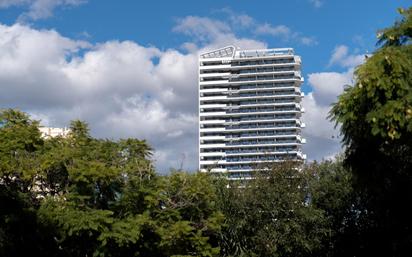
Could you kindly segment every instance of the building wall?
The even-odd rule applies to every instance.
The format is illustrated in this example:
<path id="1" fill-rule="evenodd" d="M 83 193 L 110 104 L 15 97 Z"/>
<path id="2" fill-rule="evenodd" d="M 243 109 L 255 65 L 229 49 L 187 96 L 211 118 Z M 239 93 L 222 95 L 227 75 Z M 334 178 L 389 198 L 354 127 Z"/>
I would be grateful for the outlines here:
<path id="1" fill-rule="evenodd" d="M 287 159 L 303 160 L 307 157 L 302 153 L 301 146 L 305 141 L 301 136 L 301 129 L 305 126 L 300 119 L 303 109 L 300 104 L 303 94 L 300 89 L 303 79 L 300 72 L 301 60 L 291 48 L 250 50 L 243 51 L 231 46 L 199 55 L 199 167 L 200 171 L 223 172 L 228 172 L 228 177 L 234 179 L 250 176 L 250 171 L 256 168 L 258 164 L 261 169 L 266 164 Z"/>
<path id="2" fill-rule="evenodd" d="M 40 127 L 39 129 L 42 134 L 42 137 L 45 138 L 50 138 L 59 136 L 64 137 L 66 137 L 70 131 L 70 129 L 68 128 L 62 128 L 44 127 Z"/>

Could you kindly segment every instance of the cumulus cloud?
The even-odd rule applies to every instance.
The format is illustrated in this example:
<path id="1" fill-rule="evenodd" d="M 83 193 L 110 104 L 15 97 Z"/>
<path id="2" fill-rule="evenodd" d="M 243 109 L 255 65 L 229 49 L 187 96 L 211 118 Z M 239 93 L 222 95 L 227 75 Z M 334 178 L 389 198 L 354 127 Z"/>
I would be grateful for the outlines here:
<path id="1" fill-rule="evenodd" d="M 242 14 L 238 15 L 234 15 L 230 16 L 231 22 L 242 27 L 249 27 L 253 25 L 254 23 L 254 19 L 250 16 L 245 14 Z"/>
<path id="2" fill-rule="evenodd" d="M 7 8 L 11 6 L 21 5 L 24 4 L 26 4 L 30 1 L 28 0 L 0 0 L 0 8 Z"/>
<path id="3" fill-rule="evenodd" d="M 173 31 L 182 33 L 188 35 L 201 42 L 207 42 L 214 41 L 218 39 L 228 33 L 231 33 L 231 29 L 228 24 L 224 22 L 204 17 L 192 16 L 188 16 L 184 18 L 178 19 L 177 24 L 173 29 Z"/>
<path id="4" fill-rule="evenodd" d="M 47 18 L 53 15 L 54 9 L 60 6 L 67 7 L 77 6 L 86 2 L 86 0 L 0 0 L 0 8 L 7 8 L 13 6 L 19 6 L 27 10 L 19 16 L 18 21 L 23 22 L 29 20 L 36 20 L 40 19 Z"/>
<path id="5" fill-rule="evenodd" d="M 323 106 L 331 105 L 330 104 L 337 101 L 337 96 L 343 92 L 344 86 L 352 84 L 353 70 L 351 69 L 346 72 L 341 73 L 337 72 L 328 72 L 312 73 L 308 75 L 308 79 L 309 83 L 312 87 L 314 100 L 319 104 Z"/>
<path id="6" fill-rule="evenodd" d="M 173 31 L 181 33 L 190 36 L 190 39 L 198 43 L 196 46 L 189 42 L 184 43 L 184 48 L 193 51 L 199 50 L 198 44 L 203 48 L 202 51 L 206 51 L 234 44 L 243 49 L 254 49 L 267 47 L 266 43 L 257 40 L 246 38 L 238 38 L 233 31 L 230 25 L 226 22 L 214 19 L 204 17 L 192 16 L 188 16 L 177 20 L 177 24 L 173 29 Z"/>
<path id="7" fill-rule="evenodd" d="M 265 24 L 258 24 L 253 32 L 259 35 L 269 35 L 280 38 L 281 39 L 285 41 L 294 41 L 307 46 L 317 45 L 318 43 L 314 36 L 303 36 L 302 33 L 292 31 L 288 26 L 282 25 L 277 25 L 275 26 L 268 23 L 263 23 Z"/>
<path id="8" fill-rule="evenodd" d="M 336 46 L 329 61 L 329 66 L 335 65 L 339 65 L 346 68 L 354 67 L 362 63 L 365 57 L 365 55 L 353 55 L 349 54 L 349 49 L 347 46 L 343 45 L 340 45 Z"/>
<path id="9" fill-rule="evenodd" d="M 309 46 L 317 45 L 318 43 L 318 42 L 315 37 L 301 36 L 303 37 L 299 37 L 299 39 L 301 43 L 301 44 Z"/>
<path id="10" fill-rule="evenodd" d="M 261 23 L 246 14 L 239 14 L 229 8 L 224 8 L 218 11 L 225 14 L 226 19 L 217 19 L 205 17 L 193 16 L 187 16 L 177 20 L 177 25 L 172 29 L 176 32 L 179 32 L 189 36 L 195 41 L 204 45 L 211 42 L 216 42 L 217 44 L 221 44 L 225 42 L 231 42 L 236 37 L 234 32 L 240 29 L 242 29 L 247 32 L 252 36 L 262 36 L 267 35 L 279 38 L 284 41 L 292 41 L 304 45 L 310 46 L 315 45 L 318 43 L 315 37 L 311 36 L 306 36 L 299 32 L 294 31 L 286 25 L 281 24 L 275 25 L 268 23 Z M 243 40 L 246 47 L 253 45 L 259 41 L 245 38 Z"/>
<path id="11" fill-rule="evenodd" d="M 287 37 L 290 35 L 291 31 L 288 27 L 284 25 L 280 25 L 274 26 L 270 24 L 266 23 L 262 24 L 261 24 L 256 27 L 256 33 L 259 34 L 268 34 L 274 36 Z"/>
<path id="12" fill-rule="evenodd" d="M 308 84 L 312 87 L 312 91 L 303 100 L 302 104 L 306 110 L 302 118 L 308 126 L 302 131 L 308 142 L 304 147 L 304 151 L 308 153 L 308 158 L 312 160 L 324 158 L 331 158 L 338 153 L 342 151 L 340 144 L 339 128 L 335 129 L 333 124 L 328 118 L 329 112 L 332 104 L 337 102 L 338 96 L 343 92 L 345 85 L 353 85 L 353 75 L 354 67 L 360 64 L 364 61 L 364 55 L 350 55 L 348 46 L 341 45 L 335 48 L 330 59 L 330 65 L 335 64 L 348 69 L 344 72 L 324 72 L 312 73 L 308 75 Z"/>
<path id="13" fill-rule="evenodd" d="M 227 16 L 229 20 L 234 26 L 244 28 L 248 28 L 252 26 L 256 23 L 255 19 L 248 15 L 243 13 L 237 13 L 230 8 L 226 7 L 219 10 L 217 11 L 223 13 Z"/>

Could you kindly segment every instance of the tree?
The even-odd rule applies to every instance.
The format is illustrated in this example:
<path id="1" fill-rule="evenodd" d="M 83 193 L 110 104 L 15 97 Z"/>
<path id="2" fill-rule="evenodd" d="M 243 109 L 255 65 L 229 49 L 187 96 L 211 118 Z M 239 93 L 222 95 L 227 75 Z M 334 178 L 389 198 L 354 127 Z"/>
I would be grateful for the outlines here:
<path id="1" fill-rule="evenodd" d="M 345 165 L 353 171 L 356 189 L 360 194 L 362 206 L 358 221 L 363 230 L 358 246 L 357 255 L 369 256 L 373 254 L 389 256 L 402 256 L 404 252 L 412 252 L 412 199 L 412 51 L 412 8 L 399 10 L 403 18 L 392 27 L 382 30 L 378 35 L 380 48 L 360 66 L 355 71 L 355 84 L 351 87 L 347 87 L 331 111 L 331 118 L 340 125 L 346 152 Z"/>
<path id="2" fill-rule="evenodd" d="M 353 248 L 359 243 L 359 228 L 357 223 L 359 212 L 363 210 L 359 205 L 357 195 L 353 187 L 353 178 L 352 173 L 348 169 L 344 167 L 343 162 L 344 157 L 341 155 L 337 155 L 334 160 L 325 160 L 319 163 L 313 162 L 305 167 L 312 176 L 310 183 L 310 196 L 313 207 L 323 211 L 327 223 L 328 235 L 323 238 L 322 247 L 316 256 L 354 256 Z"/>
<path id="3" fill-rule="evenodd" d="M 32 254 L 42 256 L 215 256 L 219 254 L 217 237 L 224 217 L 216 206 L 217 198 L 216 191 L 211 182 L 211 178 L 205 174 L 172 173 L 168 176 L 160 176 L 155 173 L 151 159 L 152 150 L 146 141 L 131 138 L 118 140 L 96 139 L 90 135 L 87 123 L 80 121 L 73 121 L 70 126 L 71 131 L 67 137 L 43 139 L 38 128 L 39 122 L 31 120 L 28 115 L 16 110 L 9 109 L 0 111 L 0 256 L 24 256 Z"/>
<path id="4" fill-rule="evenodd" d="M 28 115 L 20 111 L 12 109 L 0 110 L 0 256 L 23 256 L 31 254 L 38 255 L 46 255 L 50 252 L 54 251 L 52 239 L 48 236 L 49 232 L 47 228 L 38 223 L 36 216 L 36 210 L 39 206 L 40 202 L 34 189 L 36 186 L 36 174 L 40 169 L 39 157 L 44 143 L 40 136 L 40 132 L 38 129 L 38 121 L 34 121 L 29 119 Z"/>
<path id="5" fill-rule="evenodd" d="M 310 191 L 309 186 L 313 177 L 306 169 L 302 170 L 296 163 L 287 162 L 282 164 L 277 164 L 267 170 L 256 172 L 253 179 L 240 184 L 232 183 L 229 188 L 220 186 L 220 206 L 226 218 L 221 240 L 222 256 L 312 256 L 322 248 L 322 243 L 328 231 L 326 222 L 322 210 L 314 208 L 310 201 Z"/>

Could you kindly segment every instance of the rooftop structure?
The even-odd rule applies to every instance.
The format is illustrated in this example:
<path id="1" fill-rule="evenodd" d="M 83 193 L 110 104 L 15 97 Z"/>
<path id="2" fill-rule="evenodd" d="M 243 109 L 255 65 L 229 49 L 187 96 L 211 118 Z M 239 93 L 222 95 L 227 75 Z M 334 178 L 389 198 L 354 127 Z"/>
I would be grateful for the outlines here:
<path id="1" fill-rule="evenodd" d="M 66 137 L 70 131 L 70 129 L 68 128 L 63 128 L 45 127 L 40 127 L 39 129 L 41 133 L 43 138 L 51 138 L 59 136 L 64 137 Z"/>

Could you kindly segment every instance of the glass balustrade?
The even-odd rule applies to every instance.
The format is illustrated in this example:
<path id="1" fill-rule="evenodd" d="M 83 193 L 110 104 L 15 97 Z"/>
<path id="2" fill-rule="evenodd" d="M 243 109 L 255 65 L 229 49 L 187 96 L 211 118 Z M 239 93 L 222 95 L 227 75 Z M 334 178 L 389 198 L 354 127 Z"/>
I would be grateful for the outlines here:
<path id="1" fill-rule="evenodd" d="M 233 138 L 248 137 L 265 136 L 270 136 L 287 135 L 293 135 L 297 133 L 295 132 L 269 132 L 267 133 L 244 133 L 236 135 L 226 135 L 225 138 Z"/>
<path id="2" fill-rule="evenodd" d="M 301 93 L 293 91 L 289 91 L 287 92 L 275 92 L 265 93 L 261 92 L 257 93 L 244 93 L 228 95 L 228 98 L 245 97 L 251 97 L 268 96 L 279 96 L 290 95 L 294 95 L 299 96 Z M 292 99 L 289 101 L 294 101 L 294 99 Z"/>
<path id="3" fill-rule="evenodd" d="M 254 85 L 241 85 L 237 87 L 239 88 L 231 88 L 231 90 L 236 90 L 253 89 L 271 88 L 294 87 L 294 84 L 292 83 L 268 83 L 270 84 Z"/>
<path id="4" fill-rule="evenodd" d="M 238 71 L 238 73 L 232 72 L 234 74 L 244 74 L 257 73 L 274 72 L 280 72 L 285 71 L 294 72 L 295 70 L 293 66 L 289 66 L 291 67 L 281 68 L 272 67 L 268 68 L 248 69 L 243 69 Z"/>
<path id="5" fill-rule="evenodd" d="M 241 142 L 243 141 L 237 142 L 230 142 L 225 145 L 229 145 L 231 146 L 242 145 L 248 145 L 265 144 L 276 144 L 293 143 L 297 143 L 296 139 L 292 140 L 278 140 L 262 141 L 256 142 L 258 141 L 247 141 Z"/>
<path id="6" fill-rule="evenodd" d="M 285 127 L 294 127 L 298 124 L 294 123 L 283 123 L 285 124 L 267 125 L 248 125 L 230 126 L 226 126 L 226 130 L 237 129 L 242 129 L 259 128 L 268 128 Z"/>
<path id="7" fill-rule="evenodd" d="M 283 111 L 285 110 L 281 110 L 274 108 L 264 108 L 266 109 L 261 108 L 259 109 L 244 109 L 232 110 L 225 112 L 229 114 L 232 113 L 246 113 L 263 112 L 270 112 Z M 294 114 L 290 114 L 286 115 L 278 115 L 275 117 L 284 117 L 289 116 L 293 117 L 296 115 Z M 288 109 L 291 111 L 294 109 Z"/>
<path id="8" fill-rule="evenodd" d="M 298 150 L 294 147 L 278 147 L 276 148 L 255 149 L 252 149 L 234 150 L 228 150 L 227 149 L 226 154 L 238 154 L 249 153 L 253 153 L 272 152 L 283 152 L 294 151 Z"/>
<path id="9" fill-rule="evenodd" d="M 258 65 L 273 64 L 281 64 L 290 65 L 295 63 L 294 59 L 290 59 L 286 60 L 282 59 L 284 60 L 272 60 L 256 61 L 252 61 L 236 62 L 232 62 L 231 66 L 237 67 L 238 66 Z"/>
<path id="10" fill-rule="evenodd" d="M 264 120 L 280 119 L 284 118 L 283 119 L 287 118 L 287 119 L 291 118 L 295 118 L 296 116 L 295 114 L 292 114 L 288 115 L 270 115 L 255 117 L 246 117 L 248 116 L 238 119 L 225 119 L 225 122 L 238 122 L 247 121 Z"/>
<path id="11" fill-rule="evenodd" d="M 270 161 L 283 160 L 286 158 L 282 157 L 268 156 L 267 157 L 253 158 L 229 158 L 228 157 L 227 162 L 246 162 L 246 161 L 250 162 L 265 161 Z"/>

